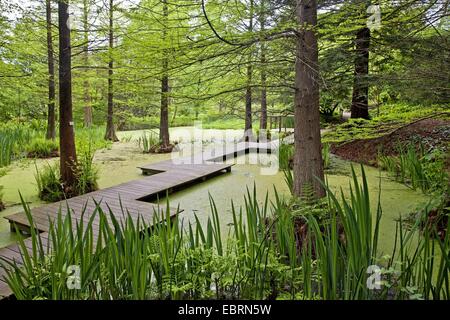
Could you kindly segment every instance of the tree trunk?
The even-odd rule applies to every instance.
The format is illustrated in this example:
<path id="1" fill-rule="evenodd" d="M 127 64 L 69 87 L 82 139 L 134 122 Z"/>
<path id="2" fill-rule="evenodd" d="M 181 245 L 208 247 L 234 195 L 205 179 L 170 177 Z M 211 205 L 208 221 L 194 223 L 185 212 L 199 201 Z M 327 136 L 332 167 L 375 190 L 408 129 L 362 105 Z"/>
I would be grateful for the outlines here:
<path id="1" fill-rule="evenodd" d="M 105 140 L 115 141 L 119 141 L 116 135 L 114 125 L 114 121 L 113 90 L 113 69 L 114 65 L 113 56 L 114 43 L 113 22 L 113 0 L 110 0 L 109 5 L 109 53 L 108 76 L 108 100 L 107 121 L 107 125 L 106 129 Z"/>
<path id="2" fill-rule="evenodd" d="M 84 127 L 91 127 L 93 120 L 92 108 L 89 84 L 88 75 L 86 74 L 86 78 L 83 83 L 84 91 Z M 88 31 L 89 33 L 88 21 L 89 9 L 88 4 L 88 0 L 83 0 L 83 16 L 84 40 L 85 44 L 83 50 L 84 51 L 83 60 L 84 65 L 87 67 L 89 63 L 89 38 Z"/>
<path id="3" fill-rule="evenodd" d="M 160 122 L 160 134 L 159 134 L 161 146 L 164 148 L 168 147 L 170 143 L 169 130 L 168 110 L 169 106 L 169 79 L 168 72 L 169 64 L 167 56 L 167 50 L 164 50 L 162 64 L 161 92 Z M 163 25 L 166 26 L 168 18 L 168 11 L 167 0 L 163 0 L 163 18 L 165 22 Z M 164 46 L 166 45 L 165 40 L 166 42 L 167 34 L 166 28 L 163 27 L 163 33 L 162 37 L 164 42 Z"/>
<path id="4" fill-rule="evenodd" d="M 261 108 L 260 125 L 260 129 L 264 130 L 267 129 L 267 84 L 266 61 L 266 49 L 264 41 L 262 39 L 261 44 Z M 261 2 L 260 25 L 261 33 L 263 34 L 265 30 L 265 25 L 266 21 L 265 14 L 265 1 L 263 0 Z"/>
<path id="5" fill-rule="evenodd" d="M 297 0 L 297 16 L 299 23 L 299 32 L 297 40 L 297 55 L 295 67 L 295 142 L 294 165 L 294 195 L 300 197 L 307 197 L 311 196 L 318 198 L 325 196 L 325 190 L 318 179 L 323 181 L 324 177 L 321 149 L 320 121 L 319 106 L 319 83 L 318 46 L 316 33 L 317 19 L 317 0 Z"/>
<path id="6" fill-rule="evenodd" d="M 167 147 L 170 143 L 169 132 L 168 109 L 169 105 L 169 79 L 167 74 L 162 76 L 161 85 L 161 98 L 160 121 L 160 142 L 163 147 Z M 167 59 L 163 59 L 163 67 L 166 71 L 168 67 L 168 63 Z"/>
<path id="7" fill-rule="evenodd" d="M 245 99 L 245 125 L 244 140 L 247 141 L 252 140 L 253 136 L 252 127 L 252 81 L 253 73 L 252 58 L 252 54 L 250 53 L 247 69 L 247 83 Z M 253 23 L 254 1 L 252 0 L 250 2 L 250 15 L 248 31 L 249 33 L 253 31 Z"/>
<path id="8" fill-rule="evenodd" d="M 46 17 L 47 39 L 47 52 L 48 74 L 48 117 L 47 126 L 46 139 L 50 139 L 54 140 L 56 137 L 56 128 L 55 124 L 56 120 L 55 109 L 55 82 L 54 59 L 54 55 L 52 37 L 51 5 L 50 0 L 46 0 Z"/>
<path id="9" fill-rule="evenodd" d="M 368 105 L 369 83 L 368 85 L 369 63 L 370 37 L 370 29 L 366 27 L 361 29 L 357 32 L 355 44 L 356 48 L 355 67 L 354 81 L 351 111 L 351 118 L 360 118 L 369 119 Z"/>
<path id="10" fill-rule="evenodd" d="M 62 182 L 67 193 L 73 193 L 76 181 L 76 170 L 77 161 L 75 143 L 74 127 L 72 111 L 72 90 L 71 67 L 71 55 L 70 32 L 69 22 L 68 1 L 58 1 L 59 31 L 59 103 L 60 121 L 59 125 L 60 143 L 60 172 Z"/>
<path id="11" fill-rule="evenodd" d="M 253 135 L 252 130 L 252 86 L 251 88 L 252 76 L 253 71 L 251 66 L 250 64 L 247 68 L 247 85 L 245 99 L 245 131 L 244 135 L 245 141 L 250 141 Z"/>

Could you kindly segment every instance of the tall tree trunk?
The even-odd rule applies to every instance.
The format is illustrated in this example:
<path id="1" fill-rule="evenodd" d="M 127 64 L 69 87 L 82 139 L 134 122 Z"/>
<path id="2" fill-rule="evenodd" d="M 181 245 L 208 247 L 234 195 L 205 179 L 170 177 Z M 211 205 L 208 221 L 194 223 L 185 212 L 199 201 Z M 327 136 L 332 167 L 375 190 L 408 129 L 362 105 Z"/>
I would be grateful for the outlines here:
<path id="1" fill-rule="evenodd" d="M 85 44 L 83 50 L 84 51 L 83 58 L 83 64 L 87 67 L 89 63 L 89 28 L 88 23 L 89 7 L 88 0 L 83 0 L 83 22 L 84 42 Z M 84 90 L 84 127 L 91 127 L 93 120 L 92 108 L 90 92 L 90 87 L 87 73 L 83 84 Z"/>
<path id="2" fill-rule="evenodd" d="M 76 180 L 76 167 L 77 163 L 73 117 L 72 112 L 72 90 L 71 67 L 71 53 L 68 0 L 58 1 L 59 31 L 59 105 L 60 121 L 59 125 L 60 145 L 60 172 L 62 182 L 67 193 L 72 193 Z"/>
<path id="3" fill-rule="evenodd" d="M 113 73 L 114 75 L 113 69 L 114 65 L 113 54 L 114 45 L 113 16 L 113 0 L 110 0 L 109 5 L 109 53 L 108 76 L 108 99 L 107 122 L 105 140 L 116 141 L 120 140 L 117 138 L 114 126 L 114 121 L 113 88 Z"/>
<path id="4" fill-rule="evenodd" d="M 163 76 L 161 80 L 161 98 L 160 121 L 160 142 L 163 147 L 167 147 L 170 143 L 169 132 L 168 110 L 169 106 L 169 78 L 166 72 L 168 68 L 168 61 L 165 57 L 163 60 L 163 72 Z"/>
<path id="5" fill-rule="evenodd" d="M 299 32 L 297 40 L 297 46 L 295 70 L 295 142 L 294 165 L 294 196 L 308 196 L 312 193 L 314 197 L 319 198 L 325 196 L 325 191 L 318 179 L 324 180 L 324 176 L 321 149 L 320 121 L 319 106 L 319 83 L 318 46 L 316 33 L 317 19 L 317 0 L 297 0 L 297 16 L 299 24 Z"/>
<path id="6" fill-rule="evenodd" d="M 252 57 L 252 53 L 250 52 L 247 69 L 247 83 L 245 99 L 245 128 L 244 137 L 245 141 L 251 140 L 253 136 L 252 127 L 252 81 L 253 74 Z M 254 1 L 250 0 L 250 16 L 249 25 L 248 29 L 249 33 L 253 31 L 253 21 L 254 5 Z"/>
<path id="7" fill-rule="evenodd" d="M 50 139 L 54 140 L 56 137 L 56 128 L 55 124 L 56 120 L 55 109 L 55 81 L 54 60 L 54 56 L 52 34 L 52 27 L 51 4 L 50 0 L 46 0 L 46 17 L 47 39 L 47 52 L 48 74 L 48 117 L 47 126 L 46 139 Z"/>
<path id="8" fill-rule="evenodd" d="M 369 83 L 368 84 L 369 66 L 370 35 L 370 29 L 366 27 L 361 29 L 357 32 L 355 44 L 356 49 L 354 81 L 353 90 L 351 110 L 351 118 L 360 118 L 369 119 L 368 105 Z"/>
<path id="9" fill-rule="evenodd" d="M 264 41 L 261 41 L 261 100 L 261 106 L 260 125 L 260 129 L 264 130 L 267 129 L 267 85 L 266 62 L 266 49 Z M 264 33 L 266 20 L 265 17 L 265 1 L 263 0 L 261 2 L 260 26 L 261 33 Z"/>
<path id="10" fill-rule="evenodd" d="M 169 106 L 169 78 L 168 74 L 169 62 L 167 56 L 167 50 L 165 49 L 163 54 L 162 67 L 161 90 L 161 96 L 160 119 L 160 142 L 163 148 L 168 147 L 170 143 L 169 130 L 168 110 Z M 168 9 L 167 0 L 163 0 L 163 18 L 164 22 L 163 33 L 162 37 L 164 42 L 164 46 L 166 46 L 167 32 L 165 26 L 167 25 L 168 17 Z"/>

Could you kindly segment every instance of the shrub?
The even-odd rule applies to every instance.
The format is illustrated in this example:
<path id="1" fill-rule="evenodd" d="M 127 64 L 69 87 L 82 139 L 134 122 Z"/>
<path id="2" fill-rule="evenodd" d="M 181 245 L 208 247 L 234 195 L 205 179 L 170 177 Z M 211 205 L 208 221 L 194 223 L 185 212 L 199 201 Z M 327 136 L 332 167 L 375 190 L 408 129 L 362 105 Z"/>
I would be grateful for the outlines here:
<path id="1" fill-rule="evenodd" d="M 59 157 L 59 145 L 57 141 L 41 138 L 34 139 L 25 147 L 28 158 L 42 158 Z"/>

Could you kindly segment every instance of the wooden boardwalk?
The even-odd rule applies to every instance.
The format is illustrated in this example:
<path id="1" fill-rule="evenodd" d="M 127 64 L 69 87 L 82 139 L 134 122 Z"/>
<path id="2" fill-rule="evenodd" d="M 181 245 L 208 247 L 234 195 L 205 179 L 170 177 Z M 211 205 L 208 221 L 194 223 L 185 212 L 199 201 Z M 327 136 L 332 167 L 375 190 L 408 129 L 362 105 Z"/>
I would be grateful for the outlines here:
<path id="1" fill-rule="evenodd" d="M 107 213 L 110 208 L 120 222 L 125 218 L 124 212 L 129 214 L 133 220 L 141 219 L 150 225 L 153 220 L 155 212 L 161 212 L 166 208 L 150 202 L 158 197 L 186 187 L 192 184 L 231 170 L 232 164 L 223 163 L 224 161 L 251 152 L 270 152 L 278 147 L 279 142 L 277 141 L 263 143 L 247 142 L 221 146 L 215 146 L 197 155 L 145 165 L 140 168 L 146 177 L 62 201 L 31 209 L 31 213 L 35 226 L 41 233 L 45 246 L 47 244 L 50 222 L 56 218 L 59 211 L 64 218 L 69 207 L 73 221 L 88 221 L 98 205 Z M 21 231 L 28 231 L 30 226 L 26 213 L 18 213 L 6 217 L 14 230 L 16 225 Z M 0 256 L 11 261 L 21 262 L 21 256 L 18 244 L 14 244 L 0 249 Z M 0 299 L 10 296 L 12 293 L 4 279 L 5 271 L 0 267 Z M 98 226 L 98 216 L 93 221 L 94 235 Z M 179 213 L 178 209 L 170 208 L 170 215 L 174 216 Z M 31 239 L 26 239 L 25 244 L 28 249 L 32 248 Z M 81 211 L 85 211 L 83 216 Z"/>

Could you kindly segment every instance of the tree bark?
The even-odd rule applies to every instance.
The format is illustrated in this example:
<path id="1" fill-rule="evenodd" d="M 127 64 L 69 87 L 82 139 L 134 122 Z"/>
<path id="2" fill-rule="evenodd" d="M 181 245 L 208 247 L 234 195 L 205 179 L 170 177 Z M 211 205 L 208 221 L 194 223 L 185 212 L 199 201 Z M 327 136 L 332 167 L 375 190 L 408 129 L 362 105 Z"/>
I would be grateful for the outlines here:
<path id="1" fill-rule="evenodd" d="M 368 105 L 369 83 L 368 85 L 369 65 L 370 35 L 370 29 L 366 27 L 361 29 L 357 32 L 355 44 L 356 48 L 355 67 L 354 81 L 353 90 L 351 110 L 351 118 L 360 118 L 369 119 Z"/>
<path id="2" fill-rule="evenodd" d="M 319 83 L 318 46 L 316 33 L 317 19 L 317 0 L 297 0 L 297 6 L 296 13 L 299 24 L 299 33 L 297 39 L 297 43 L 295 71 L 295 131 L 294 174 L 294 195 L 300 197 L 307 197 L 311 196 L 318 198 L 325 196 L 325 191 L 322 185 L 318 179 L 323 181 L 324 177 L 321 149 L 320 121 L 319 104 Z"/>
<path id="3" fill-rule="evenodd" d="M 76 180 L 76 167 L 77 163 L 73 117 L 72 112 L 72 90 L 71 67 L 71 55 L 70 32 L 69 22 L 68 1 L 58 1 L 59 31 L 59 103 L 60 121 L 59 125 L 60 143 L 60 172 L 62 182 L 67 193 L 72 193 Z"/>
<path id="4" fill-rule="evenodd" d="M 90 86 L 87 73 L 83 84 L 84 90 L 84 127 L 91 127 L 93 122 L 92 106 L 91 99 L 90 90 Z M 84 38 L 83 40 L 85 44 L 83 50 L 84 52 L 83 57 L 84 65 L 87 66 L 89 65 L 89 34 L 88 17 L 89 13 L 88 0 L 83 0 L 83 26 Z"/>
<path id="5" fill-rule="evenodd" d="M 48 113 L 46 139 L 50 139 L 54 140 L 56 137 L 56 128 L 55 101 L 56 97 L 55 92 L 55 82 L 54 59 L 54 55 L 52 35 L 52 25 L 51 4 L 50 0 L 46 0 L 46 17 L 47 39 L 47 52 L 48 74 Z"/>
<path id="6" fill-rule="evenodd" d="M 250 53 L 247 69 L 247 84 L 245 98 L 245 125 L 244 140 L 247 141 L 252 140 L 253 136 L 252 127 L 252 83 L 253 73 L 252 58 L 252 54 Z M 254 1 L 250 0 L 250 14 L 249 25 L 248 29 L 249 33 L 253 31 L 253 23 Z"/>
<path id="7" fill-rule="evenodd" d="M 169 107 L 169 78 L 168 74 L 169 62 L 167 56 L 167 50 L 164 50 L 162 62 L 161 94 L 160 120 L 160 131 L 159 135 L 161 145 L 164 149 L 170 145 L 168 111 Z M 167 31 L 165 27 L 167 25 L 168 17 L 168 9 L 167 0 L 163 0 L 163 12 L 164 26 L 163 33 L 162 37 L 164 42 L 164 46 L 166 45 Z"/>
<path id="8" fill-rule="evenodd" d="M 260 129 L 264 130 L 267 129 L 267 85 L 266 62 L 266 49 L 264 41 L 261 41 L 261 106 L 260 125 Z M 266 20 L 265 17 L 265 1 L 263 0 L 261 2 L 260 25 L 261 33 L 264 34 Z"/>
<path id="9" fill-rule="evenodd" d="M 113 142 L 119 141 L 116 135 L 114 124 L 114 109 L 113 100 L 114 96 L 113 89 L 113 70 L 114 66 L 113 53 L 114 46 L 113 13 L 113 0 L 110 0 L 109 5 L 109 53 L 108 76 L 108 97 L 107 124 L 106 129 L 105 140 L 115 141 Z"/>

